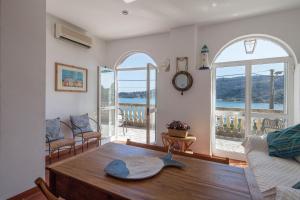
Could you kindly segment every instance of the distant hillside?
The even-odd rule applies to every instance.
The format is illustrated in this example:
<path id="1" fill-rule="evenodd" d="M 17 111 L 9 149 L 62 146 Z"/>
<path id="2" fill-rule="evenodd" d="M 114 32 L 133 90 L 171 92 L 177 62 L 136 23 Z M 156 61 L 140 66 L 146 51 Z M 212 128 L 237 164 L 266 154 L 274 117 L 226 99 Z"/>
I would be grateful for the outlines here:
<path id="1" fill-rule="evenodd" d="M 231 78 L 217 78 L 217 87 L 216 89 L 217 99 L 222 99 L 225 101 L 244 101 L 245 95 L 245 77 L 235 77 Z M 262 75 L 257 76 L 252 76 L 252 101 L 256 103 L 268 103 L 270 99 L 270 76 Z M 274 83 L 275 88 L 274 103 L 279 103 L 283 104 L 284 100 L 284 76 L 279 76 L 275 78 Z"/>
<path id="2" fill-rule="evenodd" d="M 146 91 L 140 91 L 136 92 L 120 92 L 119 95 L 120 98 L 146 98 Z M 155 90 L 151 90 L 150 93 L 151 97 L 153 94 L 154 96 Z"/>

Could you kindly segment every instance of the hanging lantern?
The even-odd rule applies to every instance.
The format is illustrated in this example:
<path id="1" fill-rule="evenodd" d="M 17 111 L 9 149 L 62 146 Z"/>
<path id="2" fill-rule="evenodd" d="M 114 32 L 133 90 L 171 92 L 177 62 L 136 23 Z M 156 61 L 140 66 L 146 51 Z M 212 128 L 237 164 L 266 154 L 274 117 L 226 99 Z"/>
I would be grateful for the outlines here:
<path id="1" fill-rule="evenodd" d="M 207 46 L 205 45 L 204 45 L 201 50 L 201 65 L 199 69 L 200 70 L 204 70 L 209 69 L 209 50 Z"/>
<path id="2" fill-rule="evenodd" d="M 256 44 L 257 43 L 256 39 L 247 39 L 243 41 L 245 42 L 244 43 L 246 54 L 253 54 L 255 50 Z"/>

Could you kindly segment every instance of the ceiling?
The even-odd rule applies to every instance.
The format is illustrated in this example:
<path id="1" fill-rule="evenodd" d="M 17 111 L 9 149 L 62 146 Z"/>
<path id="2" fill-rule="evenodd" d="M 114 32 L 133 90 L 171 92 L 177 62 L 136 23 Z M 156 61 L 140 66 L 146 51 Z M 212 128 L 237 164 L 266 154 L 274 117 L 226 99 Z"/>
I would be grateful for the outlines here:
<path id="1" fill-rule="evenodd" d="M 126 3 L 122 0 L 47 0 L 47 12 L 65 20 L 84 29 L 101 38 L 109 40 L 132 37 L 137 36 L 165 32 L 173 28 L 185 25 L 194 24 L 204 25 L 251 16 L 257 15 L 300 7 L 300 0 L 137 0 L 131 3 Z M 121 14 L 122 10 L 128 10 L 129 14 L 125 16 Z"/>

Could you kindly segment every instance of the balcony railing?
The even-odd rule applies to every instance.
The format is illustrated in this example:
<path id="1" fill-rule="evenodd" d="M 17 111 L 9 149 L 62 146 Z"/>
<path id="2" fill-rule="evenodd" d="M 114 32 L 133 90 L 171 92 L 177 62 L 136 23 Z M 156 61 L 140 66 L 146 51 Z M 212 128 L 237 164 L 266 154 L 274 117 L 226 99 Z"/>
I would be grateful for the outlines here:
<path id="1" fill-rule="evenodd" d="M 245 137 L 245 114 L 243 109 L 235 108 L 224 108 L 218 107 L 216 111 L 216 137 L 228 137 L 232 138 L 241 139 Z M 281 111 L 272 110 L 264 109 L 252 109 L 252 112 L 257 113 L 264 113 L 269 117 L 251 117 L 251 134 L 260 135 L 264 134 L 264 133 L 284 128 L 286 125 L 286 119 L 280 116 Z M 122 120 L 126 121 L 126 125 L 129 126 L 141 128 L 146 128 L 146 104 L 141 104 L 119 103 L 119 119 L 122 118 Z M 271 115 L 275 113 L 275 117 Z"/>
<path id="2" fill-rule="evenodd" d="M 119 103 L 119 117 L 120 117 L 125 121 L 127 126 L 137 127 L 141 127 L 142 128 L 146 127 L 146 111 L 147 105 L 145 104 L 135 104 L 123 103 Z"/>
<path id="3" fill-rule="evenodd" d="M 245 119 L 245 113 L 243 109 L 233 108 L 222 108 L 218 107 L 216 111 L 216 137 L 228 137 L 232 138 L 241 139 L 245 137 L 245 128 L 246 124 Z M 259 135 L 280 129 L 286 128 L 286 119 L 278 113 L 282 113 L 280 111 L 263 109 L 256 109 L 251 111 L 260 114 L 264 114 L 267 116 L 261 117 L 251 117 L 251 130 L 250 134 Z"/>

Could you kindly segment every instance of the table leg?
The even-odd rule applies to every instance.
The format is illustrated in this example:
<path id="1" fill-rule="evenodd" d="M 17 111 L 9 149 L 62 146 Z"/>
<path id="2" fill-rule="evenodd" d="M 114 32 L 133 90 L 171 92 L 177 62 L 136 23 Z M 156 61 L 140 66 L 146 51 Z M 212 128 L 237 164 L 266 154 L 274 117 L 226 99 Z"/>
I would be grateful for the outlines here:
<path id="1" fill-rule="evenodd" d="M 49 173 L 49 188 L 51 192 L 55 195 L 57 195 L 56 188 L 56 174 L 50 170 Z"/>

